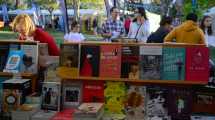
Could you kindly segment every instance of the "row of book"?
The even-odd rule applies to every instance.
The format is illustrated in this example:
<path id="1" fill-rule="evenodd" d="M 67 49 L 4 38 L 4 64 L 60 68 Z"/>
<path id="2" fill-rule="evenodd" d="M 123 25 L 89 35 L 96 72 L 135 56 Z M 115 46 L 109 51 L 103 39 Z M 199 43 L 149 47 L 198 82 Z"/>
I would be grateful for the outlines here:
<path id="1" fill-rule="evenodd" d="M 184 48 L 182 47 L 152 46 L 141 46 L 111 45 L 112 44 L 104 45 L 89 45 L 69 44 L 62 44 L 61 47 L 60 66 L 59 70 L 59 74 L 63 76 L 71 76 L 75 77 L 79 76 L 96 77 L 120 78 L 125 78 L 147 80 L 179 80 L 196 81 L 207 82 L 209 77 L 209 51 L 207 47 L 198 46 L 192 47 L 192 46 Z"/>
<path id="2" fill-rule="evenodd" d="M 28 44 L 10 43 L 1 43 L 0 46 L 0 72 L 6 72 L 17 73 L 22 72 L 35 73 L 39 72 L 37 71 L 38 61 L 38 53 L 39 55 L 38 48 L 38 44 L 34 44 L 30 45 Z"/>

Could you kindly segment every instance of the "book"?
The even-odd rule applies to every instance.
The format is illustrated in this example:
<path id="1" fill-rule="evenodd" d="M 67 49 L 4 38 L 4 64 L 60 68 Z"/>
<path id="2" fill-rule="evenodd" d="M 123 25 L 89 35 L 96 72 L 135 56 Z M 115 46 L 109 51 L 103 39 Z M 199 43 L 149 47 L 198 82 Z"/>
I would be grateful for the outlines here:
<path id="1" fill-rule="evenodd" d="M 82 100 L 82 82 L 81 82 L 65 81 L 63 84 L 63 102 L 64 108 L 78 107 L 81 104 Z"/>
<path id="2" fill-rule="evenodd" d="M 125 103 L 124 105 L 126 94 L 126 88 L 127 90 L 125 83 L 123 82 L 106 82 L 104 91 L 105 101 L 105 113 L 108 114 L 123 114 L 124 116 L 125 112 Z"/>
<path id="3" fill-rule="evenodd" d="M 21 45 L 21 49 L 24 53 L 22 60 L 24 62 L 22 62 L 23 64 L 21 66 L 21 72 L 30 73 L 36 74 L 38 71 L 38 46 L 36 45 Z"/>
<path id="4" fill-rule="evenodd" d="M 209 116 L 205 115 L 191 115 L 191 120 L 215 120 L 215 116 L 211 116 L 207 115 Z"/>
<path id="5" fill-rule="evenodd" d="M 67 108 L 69 109 L 65 109 L 55 114 L 50 120 L 71 120 L 72 116 L 72 115 L 74 112 L 74 110 L 72 109 Z"/>
<path id="6" fill-rule="evenodd" d="M 38 45 L 39 51 L 39 56 L 49 56 L 48 49 L 48 44 L 46 43 L 39 43 L 39 47 Z"/>
<path id="7" fill-rule="evenodd" d="M 48 82 L 59 82 L 60 80 L 60 79 L 57 75 L 57 71 L 59 64 L 59 56 L 47 56 L 46 59 L 47 57 L 46 61 L 47 59 L 46 64 L 47 64 L 45 72 L 44 71 L 45 77 L 45 81 Z"/>
<path id="8" fill-rule="evenodd" d="M 99 75 L 99 70 L 100 66 L 99 68 L 100 62 L 100 47 L 95 45 L 82 45 L 81 47 L 80 64 L 80 76 L 85 76 L 92 77 L 90 76 L 98 77 Z"/>
<path id="9" fill-rule="evenodd" d="M 208 82 L 209 74 L 209 49 L 206 47 L 190 47 L 186 48 L 186 77 L 186 81 L 203 82 L 207 83 Z"/>
<path id="10" fill-rule="evenodd" d="M 184 80 L 185 78 L 185 59 L 186 55 L 185 48 L 176 48 L 164 47 L 163 50 L 163 58 L 162 75 L 162 79 L 165 80 Z"/>
<path id="11" fill-rule="evenodd" d="M 16 44 L 13 43 L 9 44 L 9 50 L 11 51 L 15 51 L 20 50 L 20 46 L 21 48 L 20 44 Z"/>
<path id="12" fill-rule="evenodd" d="M 84 81 L 83 84 L 83 102 L 99 102 L 103 103 L 104 101 L 104 82 L 100 81 Z"/>
<path id="13" fill-rule="evenodd" d="M 31 120 L 49 120 L 53 117 L 55 116 L 56 112 L 57 111 L 43 111 L 41 110 L 39 111 L 31 117 Z"/>
<path id="14" fill-rule="evenodd" d="M 180 118 L 184 118 L 185 120 L 190 117 L 190 116 L 192 109 L 192 90 L 190 88 L 180 87 L 171 87 L 167 90 L 169 90 L 168 93 L 167 101 L 168 105 L 167 104 L 168 108 L 168 112 L 170 116 L 171 114 L 172 119 L 176 120 L 180 120 Z"/>
<path id="15" fill-rule="evenodd" d="M 72 77 L 77 77 L 79 74 L 79 44 L 62 44 L 61 47 L 61 51 L 62 49 L 60 56 L 60 63 L 61 71 L 62 71 L 61 73 L 66 76 L 67 75 L 74 76 Z"/>
<path id="16" fill-rule="evenodd" d="M 8 56 L 9 50 L 9 45 L 5 44 L 2 44 L 1 42 L 0 48 L 0 52 L 1 50 L 0 55 L 0 72 L 3 72 L 4 67 L 5 67 Z"/>
<path id="17" fill-rule="evenodd" d="M 161 78 L 161 73 L 160 71 L 162 63 L 162 46 L 140 46 L 140 79 L 145 80 L 160 80 Z"/>
<path id="18" fill-rule="evenodd" d="M 11 79 L 7 77 L 0 77 L 0 98 L 3 98 L 3 82 L 6 80 Z M 3 104 L 3 99 L 0 99 L 0 112 L 2 112 L 3 108 L 2 110 L 3 106 L 2 108 Z"/>
<path id="19" fill-rule="evenodd" d="M 104 113 L 104 104 L 102 103 L 82 103 L 74 113 L 73 116 L 73 120 L 101 120 Z"/>
<path id="20" fill-rule="evenodd" d="M 9 51 L 9 53 L 5 68 L 4 68 L 3 72 L 9 72 L 16 73 L 20 72 L 20 69 L 21 65 L 23 62 L 22 60 L 24 53 L 22 50 L 18 50 L 16 51 Z"/>
<path id="21" fill-rule="evenodd" d="M 145 105 L 146 95 L 146 87 L 144 86 L 129 85 L 128 88 L 126 97 L 125 104 L 126 119 L 131 120 L 140 120 L 145 118 L 146 109 Z"/>
<path id="22" fill-rule="evenodd" d="M 121 45 L 101 45 L 100 48 L 100 68 L 99 73 L 100 75 L 98 76 L 102 77 L 105 77 L 120 78 L 121 70 Z"/>
<path id="23" fill-rule="evenodd" d="M 157 86 L 147 86 L 146 99 L 146 115 L 149 117 L 159 116 L 162 117 L 167 117 L 168 115 L 168 106 L 167 108 L 168 104 L 167 103 L 168 89 L 163 87 Z"/>
<path id="24" fill-rule="evenodd" d="M 208 85 L 214 87 L 215 87 L 215 47 L 209 47 L 209 54 L 210 52 L 209 59 L 209 78 Z"/>
<path id="25" fill-rule="evenodd" d="M 137 79 L 139 79 L 139 73 L 140 75 L 139 70 L 139 47 L 137 46 L 122 46 L 122 55 L 121 62 L 122 60 L 121 65 L 121 78 Z"/>
<path id="26" fill-rule="evenodd" d="M 194 90 L 193 98 L 192 111 L 194 113 L 198 113 L 211 114 L 215 114 L 214 108 L 215 106 L 215 97 L 214 88 L 202 87 L 195 87 Z"/>
<path id="27" fill-rule="evenodd" d="M 44 82 L 43 85 L 42 89 L 41 102 L 41 109 L 45 110 L 60 111 L 61 105 L 60 107 L 61 103 L 60 105 L 61 101 L 60 102 L 61 98 L 61 84 L 58 82 Z"/>

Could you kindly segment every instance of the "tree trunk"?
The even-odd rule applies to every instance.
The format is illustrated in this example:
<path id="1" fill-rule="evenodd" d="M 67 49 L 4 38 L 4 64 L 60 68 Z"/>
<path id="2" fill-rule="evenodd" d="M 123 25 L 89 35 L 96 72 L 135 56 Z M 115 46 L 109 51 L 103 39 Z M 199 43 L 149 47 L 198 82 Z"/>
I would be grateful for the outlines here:
<path id="1" fill-rule="evenodd" d="M 79 10 L 80 6 L 80 0 L 73 0 L 73 4 L 74 12 L 74 17 L 77 22 L 79 19 L 79 15 L 80 11 L 79 13 L 80 9 Z"/>

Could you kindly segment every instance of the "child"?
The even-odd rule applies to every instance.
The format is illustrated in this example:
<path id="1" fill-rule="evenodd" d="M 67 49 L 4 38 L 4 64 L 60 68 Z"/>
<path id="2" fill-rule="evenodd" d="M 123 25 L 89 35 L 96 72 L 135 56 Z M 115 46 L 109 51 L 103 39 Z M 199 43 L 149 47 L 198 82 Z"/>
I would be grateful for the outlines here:
<path id="1" fill-rule="evenodd" d="M 80 42 L 85 40 L 85 38 L 80 32 L 79 34 L 80 30 L 80 26 L 78 22 L 76 21 L 74 21 L 71 25 L 71 29 L 70 33 L 65 35 L 64 38 L 65 42 Z"/>

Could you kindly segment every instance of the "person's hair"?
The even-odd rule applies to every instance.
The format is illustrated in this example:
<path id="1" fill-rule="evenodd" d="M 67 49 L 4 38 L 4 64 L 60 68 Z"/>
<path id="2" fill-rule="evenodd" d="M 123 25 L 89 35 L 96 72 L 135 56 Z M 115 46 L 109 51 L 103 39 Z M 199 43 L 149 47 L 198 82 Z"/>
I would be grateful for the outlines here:
<path id="1" fill-rule="evenodd" d="M 172 17 L 168 16 L 163 16 L 160 22 L 160 26 L 164 26 L 166 24 L 172 24 Z"/>
<path id="2" fill-rule="evenodd" d="M 186 20 L 191 20 L 195 22 L 199 21 L 198 20 L 198 16 L 194 13 L 190 13 L 186 16 Z"/>
<path id="3" fill-rule="evenodd" d="M 144 17 L 145 20 L 149 20 L 148 19 L 146 15 L 145 9 L 142 7 L 138 7 L 140 8 L 137 8 L 139 14 L 143 17 Z M 136 18 L 132 21 L 135 22 L 137 21 L 137 18 Z"/>
<path id="4" fill-rule="evenodd" d="M 76 21 L 73 21 L 71 25 L 71 30 L 74 30 L 72 29 L 78 25 L 80 24 Z"/>
<path id="5" fill-rule="evenodd" d="M 205 16 L 204 16 L 201 22 L 200 27 L 203 31 L 205 34 L 205 30 L 206 26 L 205 27 L 204 23 L 207 18 L 212 18 L 212 17 L 207 15 Z M 212 25 L 209 26 L 207 31 L 208 35 L 212 35 L 213 34 Z"/>
<path id="6" fill-rule="evenodd" d="M 30 16 L 26 14 L 20 14 L 16 16 L 13 21 L 11 25 L 12 25 L 13 32 L 14 31 L 16 31 L 16 28 L 17 24 L 22 23 L 23 26 L 25 26 L 25 31 L 27 34 L 28 35 L 35 31 L 36 27 Z"/>
<path id="7" fill-rule="evenodd" d="M 110 13 L 112 13 L 114 9 L 119 9 L 117 7 L 113 7 L 110 9 Z"/>

